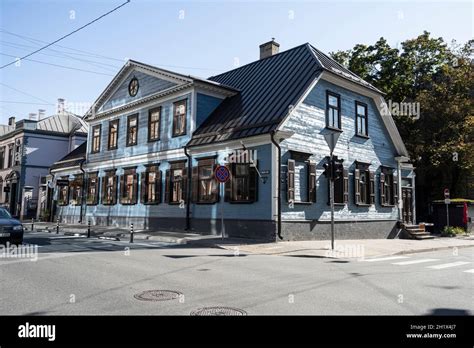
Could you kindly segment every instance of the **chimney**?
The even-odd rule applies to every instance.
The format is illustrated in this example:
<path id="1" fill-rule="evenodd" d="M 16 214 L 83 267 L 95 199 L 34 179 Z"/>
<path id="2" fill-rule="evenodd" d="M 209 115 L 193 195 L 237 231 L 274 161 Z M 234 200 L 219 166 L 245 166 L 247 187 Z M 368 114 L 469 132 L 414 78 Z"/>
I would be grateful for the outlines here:
<path id="1" fill-rule="evenodd" d="M 38 109 L 38 121 L 44 118 L 45 114 L 45 111 L 47 110 L 42 109 Z"/>
<path id="2" fill-rule="evenodd" d="M 10 126 L 14 126 L 15 124 L 15 117 L 10 117 L 8 120 L 8 125 Z"/>
<path id="3" fill-rule="evenodd" d="M 57 101 L 57 113 L 60 114 L 64 113 L 65 109 L 64 111 L 64 104 L 65 100 L 62 98 L 58 98 Z"/>
<path id="4" fill-rule="evenodd" d="M 266 43 L 260 45 L 260 59 L 263 59 L 274 55 L 278 53 L 279 51 L 279 47 L 280 45 L 276 42 L 274 38 L 272 38 L 272 40 Z"/>
<path id="5" fill-rule="evenodd" d="M 29 113 L 29 120 L 36 120 L 37 118 L 36 117 L 36 113 Z"/>

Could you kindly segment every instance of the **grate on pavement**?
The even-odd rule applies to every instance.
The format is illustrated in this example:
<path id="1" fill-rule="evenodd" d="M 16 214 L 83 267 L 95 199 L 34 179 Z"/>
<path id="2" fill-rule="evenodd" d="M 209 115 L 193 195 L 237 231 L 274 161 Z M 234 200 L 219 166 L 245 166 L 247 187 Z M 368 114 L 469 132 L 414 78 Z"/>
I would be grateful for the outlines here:
<path id="1" fill-rule="evenodd" d="M 239 309 L 230 307 L 203 307 L 205 308 L 200 308 L 196 310 L 194 310 L 189 314 L 192 316 L 246 316 L 247 314 L 248 313 L 243 310 Z"/>
<path id="2" fill-rule="evenodd" d="M 170 300 L 177 299 L 183 294 L 179 292 L 171 290 L 148 290 L 134 295 L 134 298 L 138 300 L 145 301 L 165 301 Z"/>

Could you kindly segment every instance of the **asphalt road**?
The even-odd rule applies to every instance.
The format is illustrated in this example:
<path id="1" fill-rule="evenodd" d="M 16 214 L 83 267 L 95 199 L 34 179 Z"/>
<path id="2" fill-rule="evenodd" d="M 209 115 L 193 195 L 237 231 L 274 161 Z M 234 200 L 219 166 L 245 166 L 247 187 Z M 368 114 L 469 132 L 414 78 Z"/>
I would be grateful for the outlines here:
<path id="1" fill-rule="evenodd" d="M 131 246 L 128 242 L 90 239 L 43 233 L 28 233 L 24 242 L 38 245 L 37 261 L 26 258 L 0 258 L 0 314 L 35 315 L 86 315 L 114 314 L 155 315 L 188 315 L 193 311 L 205 307 L 224 306 L 243 310 L 249 315 L 261 314 L 366 315 L 474 314 L 474 248 L 448 250 L 374 259 L 359 260 L 241 254 L 227 250 L 212 248 L 201 248 L 155 242 L 138 242 Z M 141 301 L 133 296 L 147 290 L 172 290 L 181 293 L 180 298 L 164 301 Z"/>

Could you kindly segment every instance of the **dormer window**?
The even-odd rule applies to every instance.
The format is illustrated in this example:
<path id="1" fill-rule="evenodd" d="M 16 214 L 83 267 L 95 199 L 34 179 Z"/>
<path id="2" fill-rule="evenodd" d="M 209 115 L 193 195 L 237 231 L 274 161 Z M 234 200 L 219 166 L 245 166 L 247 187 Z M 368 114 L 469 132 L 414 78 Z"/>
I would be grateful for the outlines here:
<path id="1" fill-rule="evenodd" d="M 186 104 L 187 100 L 184 100 L 174 103 L 174 107 L 173 128 L 173 136 L 178 136 L 185 135 L 186 133 L 186 115 L 187 109 Z"/>
<path id="2" fill-rule="evenodd" d="M 327 91 L 326 97 L 327 101 L 326 116 L 326 127 L 332 129 L 341 130 L 341 112 L 340 95 L 329 91 Z"/>

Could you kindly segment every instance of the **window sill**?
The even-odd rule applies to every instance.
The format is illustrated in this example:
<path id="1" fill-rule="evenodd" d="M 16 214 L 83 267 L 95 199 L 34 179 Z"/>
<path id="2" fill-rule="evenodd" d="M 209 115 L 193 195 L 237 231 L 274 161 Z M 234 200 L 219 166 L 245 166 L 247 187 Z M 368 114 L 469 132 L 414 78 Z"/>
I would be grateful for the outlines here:
<path id="1" fill-rule="evenodd" d="M 159 139 L 161 138 L 156 138 L 158 139 L 148 139 L 148 143 L 154 143 L 161 140 Z"/>
<path id="2" fill-rule="evenodd" d="M 112 206 L 116 204 L 117 203 L 102 203 L 102 205 L 107 206 Z"/>
<path id="3" fill-rule="evenodd" d="M 334 203 L 335 206 L 341 206 L 342 207 L 346 205 L 347 204 L 349 203 Z M 327 205 L 330 206 L 330 202 L 327 202 Z"/>
<path id="4" fill-rule="evenodd" d="M 138 145 L 136 144 L 138 143 L 134 143 L 132 144 L 126 144 L 126 147 L 130 147 Z"/>
<path id="5" fill-rule="evenodd" d="M 226 203 L 235 204 L 252 204 L 256 202 L 254 201 L 229 201 Z"/>
<path id="6" fill-rule="evenodd" d="M 120 202 L 121 205 L 127 205 L 125 206 L 131 205 L 135 205 L 138 203 L 132 203 L 124 202 Z"/>
<path id="7" fill-rule="evenodd" d="M 358 203 L 360 204 L 356 204 L 356 206 L 361 207 L 369 207 L 373 204 Z"/>
<path id="8" fill-rule="evenodd" d="M 157 205 L 161 202 L 156 201 L 158 202 L 142 202 L 143 205 Z"/>
<path id="9" fill-rule="evenodd" d="M 184 134 L 174 134 L 173 133 L 172 138 L 174 138 L 186 135 L 186 133 L 182 133 Z"/>
<path id="10" fill-rule="evenodd" d="M 88 203 L 85 205 L 90 206 L 96 206 L 99 204 L 97 203 Z"/>
<path id="11" fill-rule="evenodd" d="M 111 147 L 107 149 L 109 150 L 107 151 L 111 151 L 116 150 L 119 148 L 117 147 Z"/>
<path id="12" fill-rule="evenodd" d="M 343 131 L 342 129 L 334 127 L 328 126 L 324 127 L 329 130 L 338 132 L 342 133 Z"/>
<path id="13" fill-rule="evenodd" d="M 293 204 L 298 205 L 309 205 L 313 204 L 313 202 L 299 201 L 294 201 Z"/>
<path id="14" fill-rule="evenodd" d="M 212 205 L 218 203 L 218 201 L 197 201 L 199 202 L 194 202 L 195 204 L 202 205 Z"/>
<path id="15" fill-rule="evenodd" d="M 392 207 L 396 207 L 395 206 L 394 204 L 381 204 L 381 207 L 390 207 L 388 208 Z"/>
<path id="16" fill-rule="evenodd" d="M 358 134 L 356 132 L 355 136 L 361 138 L 366 139 L 370 139 L 370 137 L 368 135 Z"/>

